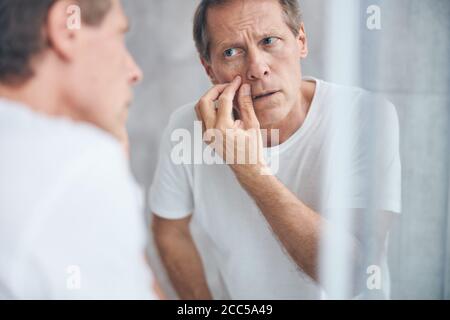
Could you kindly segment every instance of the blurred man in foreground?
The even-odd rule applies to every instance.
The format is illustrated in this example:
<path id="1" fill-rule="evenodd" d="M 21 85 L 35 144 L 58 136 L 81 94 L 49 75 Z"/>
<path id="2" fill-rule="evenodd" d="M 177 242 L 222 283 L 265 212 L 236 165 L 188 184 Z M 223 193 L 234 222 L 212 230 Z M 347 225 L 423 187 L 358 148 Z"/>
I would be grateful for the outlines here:
<path id="1" fill-rule="evenodd" d="M 128 28 L 128 23 L 118 0 L 75 1 L 61 0 L 1 0 L 0 5 L 0 249 L 0 299 L 119 299 L 124 298 L 151 299 L 156 297 L 152 287 L 152 276 L 145 260 L 146 233 L 139 192 L 129 169 L 127 146 L 126 122 L 129 104 L 132 100 L 132 87 L 142 79 L 141 71 L 126 48 L 124 39 Z M 76 27 L 76 13 L 80 14 L 80 26 Z"/>

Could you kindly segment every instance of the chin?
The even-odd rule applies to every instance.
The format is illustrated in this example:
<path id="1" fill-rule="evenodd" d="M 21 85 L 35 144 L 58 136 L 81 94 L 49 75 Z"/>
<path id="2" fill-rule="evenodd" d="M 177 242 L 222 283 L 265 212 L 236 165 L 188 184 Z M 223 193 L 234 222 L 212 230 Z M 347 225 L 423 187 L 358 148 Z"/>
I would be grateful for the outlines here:
<path id="1" fill-rule="evenodd" d="M 278 104 L 269 104 L 265 106 L 255 106 L 255 112 L 261 127 L 262 128 L 269 128 L 276 124 L 280 122 L 289 114 L 289 110 L 287 110 Z"/>
<path id="2" fill-rule="evenodd" d="M 283 120 L 285 118 L 285 114 L 280 112 L 279 110 L 264 110 L 266 111 L 258 112 L 256 113 L 258 120 L 260 124 L 261 128 L 269 128 Z"/>

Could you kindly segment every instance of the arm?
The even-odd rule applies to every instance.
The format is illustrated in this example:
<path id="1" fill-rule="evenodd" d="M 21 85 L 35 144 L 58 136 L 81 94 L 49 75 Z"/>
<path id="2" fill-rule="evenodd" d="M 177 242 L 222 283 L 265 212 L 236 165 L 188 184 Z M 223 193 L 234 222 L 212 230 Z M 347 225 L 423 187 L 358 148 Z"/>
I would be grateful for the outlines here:
<path id="1" fill-rule="evenodd" d="M 319 281 L 319 246 L 324 227 L 334 227 L 318 213 L 311 209 L 289 190 L 273 175 L 261 174 L 269 171 L 262 156 L 262 144 L 259 123 L 254 111 L 251 95 L 250 88 L 247 84 L 241 85 L 240 81 L 237 77 L 231 84 L 217 86 L 212 89 L 201 99 L 196 108 L 198 117 L 203 121 L 206 130 L 205 137 L 206 142 L 212 144 L 214 149 L 226 160 L 228 154 L 239 155 L 241 159 L 257 159 L 257 162 L 248 162 L 241 164 L 235 159 L 230 166 L 242 186 L 254 200 L 283 246 L 298 266 L 314 280 Z M 355 233 L 349 230 L 344 234 L 350 244 L 349 254 L 355 275 L 360 275 L 362 264 L 362 245 Z M 231 116 L 232 107 L 236 94 L 240 110 L 241 120 L 234 121 Z M 245 138 L 245 150 L 236 148 L 234 141 Z M 217 112 L 214 102 L 218 104 Z M 210 128 L 214 132 L 211 137 Z M 256 155 L 250 154 L 256 150 Z"/>
<path id="2" fill-rule="evenodd" d="M 281 242 L 283 246 L 299 267 L 313 279 L 319 281 L 319 251 L 321 231 L 327 222 L 316 212 L 307 206 L 282 184 L 275 176 L 269 175 L 260 175 L 258 168 L 252 169 L 248 166 L 245 168 L 234 167 L 233 171 L 242 186 L 254 200 L 258 206 L 274 232 Z M 358 240 L 351 233 L 347 233 L 348 239 L 351 244 L 351 250 L 350 255 L 357 270 L 360 259 L 360 245 Z"/>
<path id="3" fill-rule="evenodd" d="M 196 108 L 198 117 L 203 121 L 206 130 L 204 139 L 229 163 L 227 156 L 231 154 L 236 158 L 231 161 L 230 166 L 242 186 L 256 202 L 272 229 L 294 261 L 312 278 L 318 280 L 318 253 L 320 229 L 323 222 L 320 216 L 305 205 L 293 194 L 274 176 L 262 174 L 267 173 L 268 169 L 262 156 L 262 142 L 258 121 L 254 112 L 249 84 L 241 85 L 240 79 L 236 78 L 231 84 L 214 87 L 202 98 Z M 231 116 L 233 102 L 236 94 L 240 109 L 241 120 L 234 121 Z M 235 142 L 239 139 L 245 139 L 245 149 L 237 149 Z M 241 159 L 246 160 L 243 164 L 236 160 L 239 155 Z M 216 112 L 214 101 L 217 101 L 218 107 Z M 252 162 L 246 161 L 251 158 L 257 160 Z"/>
<path id="4" fill-rule="evenodd" d="M 189 224 L 192 217 L 176 220 L 170 220 L 161 218 L 153 213 L 153 224 L 152 226 L 156 245 L 164 265 L 173 284 L 180 298 L 186 300 L 191 300 L 195 299 L 208 300 L 213 299 L 208 287 L 205 274 L 200 256 L 196 247 L 189 229 Z"/>
<path id="5" fill-rule="evenodd" d="M 258 174 L 252 175 L 251 171 L 247 167 L 246 171 L 234 169 L 236 176 L 242 186 L 254 200 L 284 247 L 300 268 L 312 278 L 318 280 L 318 261 L 320 234 L 322 219 L 318 214 L 306 206 L 279 181 L 275 176 Z"/>
<path id="6" fill-rule="evenodd" d="M 319 282 L 320 244 L 324 226 L 330 231 L 334 226 L 327 220 L 306 205 L 292 193 L 274 176 L 251 173 L 252 169 L 247 168 L 243 170 L 234 168 L 233 170 L 242 187 L 246 190 L 256 203 L 275 234 L 287 252 L 301 269 L 317 282 Z M 348 211 L 353 227 L 345 232 L 346 242 L 350 244 L 348 255 L 350 259 L 349 264 L 352 268 L 352 281 L 353 295 L 359 295 L 364 288 L 367 276 L 366 269 L 369 265 L 379 264 L 385 252 L 384 244 L 395 214 L 391 212 L 383 211 L 376 212 L 376 219 L 370 222 L 364 218 L 367 214 L 364 209 L 352 209 Z M 368 224 L 372 232 L 366 233 Z"/>

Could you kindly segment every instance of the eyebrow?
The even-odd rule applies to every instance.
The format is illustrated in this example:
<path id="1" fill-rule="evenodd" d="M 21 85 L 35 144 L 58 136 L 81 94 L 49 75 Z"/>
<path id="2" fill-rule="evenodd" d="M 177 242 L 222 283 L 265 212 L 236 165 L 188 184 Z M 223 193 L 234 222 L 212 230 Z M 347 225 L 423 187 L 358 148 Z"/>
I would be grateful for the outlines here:
<path id="1" fill-rule="evenodd" d="M 230 48 L 234 48 L 242 46 L 242 42 L 221 42 L 223 43 L 218 43 L 216 46 L 217 48 L 226 50 L 226 49 Z"/>
<path id="2" fill-rule="evenodd" d="M 233 41 L 227 42 L 229 41 L 224 41 L 216 44 L 216 47 L 222 49 L 234 48 L 242 46 L 242 42 L 237 41 Z M 262 39 L 273 36 L 277 35 L 281 35 L 281 32 L 272 29 L 270 30 L 262 33 L 257 36 L 258 38 Z"/>

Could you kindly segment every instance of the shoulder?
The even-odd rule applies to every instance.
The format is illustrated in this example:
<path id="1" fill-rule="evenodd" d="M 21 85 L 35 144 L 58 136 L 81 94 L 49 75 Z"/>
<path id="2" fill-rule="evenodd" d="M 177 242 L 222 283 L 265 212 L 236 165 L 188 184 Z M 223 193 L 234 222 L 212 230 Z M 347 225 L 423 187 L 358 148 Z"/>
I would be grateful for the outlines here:
<path id="1" fill-rule="evenodd" d="M 27 163 L 34 163 L 34 168 L 39 168 L 51 159 L 53 171 L 69 163 L 76 162 L 87 155 L 102 156 L 120 155 L 121 146 L 119 142 L 110 134 L 88 123 L 73 121 L 67 118 L 59 117 L 52 117 L 32 111 L 28 107 L 10 102 L 0 101 L 0 144 L 0 148 L 7 150 L 11 158 L 23 159 Z"/>
<path id="2" fill-rule="evenodd" d="M 55 278 L 51 275 L 62 273 L 73 259 L 81 263 L 90 261 L 84 260 L 90 253 L 75 250 L 89 247 L 95 242 L 95 250 L 109 247 L 100 240 L 110 241 L 112 246 L 115 240 L 136 242 L 142 238 L 140 214 L 140 194 L 129 169 L 128 161 L 120 145 L 112 136 L 90 125 L 77 123 L 63 119 L 54 119 L 28 112 L 22 111 L 14 115 L 8 115 L 9 125 L 0 130 L 9 136 L 0 137 L 0 175 L 6 175 L 7 179 L 0 181 L 0 212 L 0 243 L 4 244 L 0 253 L 0 296 L 3 290 L 10 290 L 12 294 L 29 297 L 31 288 L 25 285 L 22 279 L 34 278 L 33 282 L 42 281 L 35 293 L 40 296 L 53 285 L 47 281 Z M 117 242 L 119 248 L 124 243 Z"/>
<path id="3" fill-rule="evenodd" d="M 329 106 L 332 106 L 331 110 L 338 112 L 345 112 L 346 118 L 354 120 L 363 125 L 369 122 L 374 123 L 388 123 L 391 125 L 398 126 L 398 116 L 395 105 L 387 99 L 383 94 L 372 92 L 356 86 L 348 86 L 322 81 L 321 82 L 321 93 L 323 101 Z"/>
<path id="4" fill-rule="evenodd" d="M 42 221 L 47 221 L 53 215 L 79 214 L 80 218 L 89 216 L 93 219 L 100 213 L 90 209 L 90 205 L 104 206 L 106 198 L 109 202 L 119 202 L 116 192 L 123 192 L 125 199 L 131 198 L 136 186 L 130 172 L 128 161 L 118 141 L 108 134 L 90 125 L 77 123 L 63 119 L 55 119 L 25 112 L 21 115 L 11 116 L 9 128 L 2 128 L 1 132 L 8 133 L 8 136 L 0 135 L 0 175 L 6 178 L 0 181 L 0 193 L 1 203 L 0 222 L 16 232 L 11 232 L 9 236 L 17 238 L 27 234 L 27 230 L 36 230 L 47 225 Z"/>
<path id="5" fill-rule="evenodd" d="M 167 127 L 172 130 L 177 129 L 186 129 L 190 131 L 193 130 L 195 121 L 198 121 L 195 110 L 196 102 L 192 102 L 182 106 L 178 108 L 171 114 L 168 125 Z"/>

